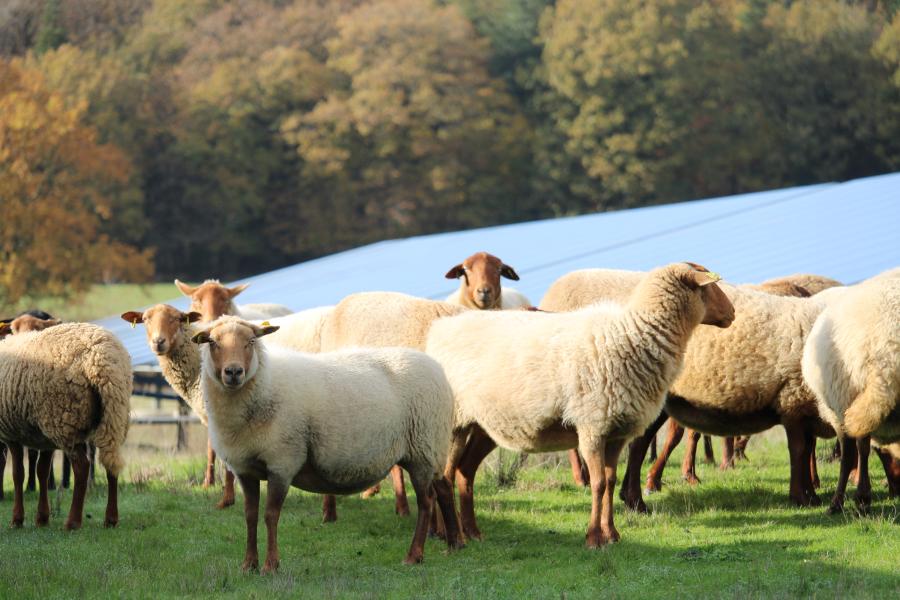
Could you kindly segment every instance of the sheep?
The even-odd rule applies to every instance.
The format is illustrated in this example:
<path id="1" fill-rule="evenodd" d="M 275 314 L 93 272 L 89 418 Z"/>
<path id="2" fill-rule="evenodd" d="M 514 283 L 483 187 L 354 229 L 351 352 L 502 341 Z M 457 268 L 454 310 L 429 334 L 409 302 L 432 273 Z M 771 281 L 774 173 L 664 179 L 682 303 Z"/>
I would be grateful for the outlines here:
<path id="1" fill-rule="evenodd" d="M 849 287 L 841 298 L 834 301 L 820 314 L 806 341 L 802 359 L 802 371 L 804 379 L 817 398 L 821 415 L 833 426 L 841 441 L 841 467 L 837 488 L 828 510 L 833 513 L 842 511 L 848 477 L 857 460 L 848 443 L 852 439 L 856 440 L 859 463 L 856 501 L 861 510 L 866 509 L 871 501 L 871 489 L 868 472 L 868 460 L 871 438 L 882 444 L 900 443 L 900 278 L 877 277 L 861 284 Z"/>
<path id="2" fill-rule="evenodd" d="M 318 493 L 345 494 L 359 491 L 382 479 L 394 463 L 407 469 L 416 493 L 419 512 L 413 540 L 404 562 L 410 564 L 421 562 L 434 495 L 448 519 L 448 544 L 452 550 L 460 546 L 449 483 L 440 472 L 447 457 L 453 413 L 453 395 L 439 364 L 422 352 L 402 348 L 349 350 L 315 355 L 274 347 L 267 348 L 259 339 L 277 330 L 277 326 L 259 326 L 235 317 L 225 315 L 191 338 L 202 347 L 202 389 L 207 406 L 211 436 L 215 449 L 237 476 L 244 491 L 247 538 L 244 570 L 258 568 L 256 537 L 260 480 L 268 481 L 265 519 L 268 535 L 267 553 L 263 573 L 278 569 L 277 524 L 290 485 Z"/>
<path id="3" fill-rule="evenodd" d="M 338 303 L 321 328 L 321 351 L 326 352 L 352 347 L 405 347 L 424 351 L 426 338 L 431 325 L 438 318 L 459 314 L 468 310 L 465 306 L 419 298 L 395 292 L 363 292 L 348 296 Z M 410 513 L 402 471 L 398 466 L 390 470 L 395 497 L 395 512 L 404 517 Z M 324 521 L 333 521 L 337 519 L 335 499 L 327 496 L 323 500 Z M 372 496 L 379 489 L 375 487 L 365 491 L 364 496 Z"/>
<path id="4" fill-rule="evenodd" d="M 221 284 L 219 280 L 211 279 L 205 280 L 200 286 L 191 286 L 175 279 L 175 284 L 182 293 L 190 298 L 192 302 L 189 311 L 196 311 L 201 313 L 203 322 L 209 322 L 225 314 L 240 316 L 247 319 L 262 319 L 285 316 L 294 313 L 291 309 L 285 306 L 276 304 L 256 304 L 238 305 L 234 303 L 233 299 L 250 285 L 242 284 L 229 288 Z"/>
<path id="5" fill-rule="evenodd" d="M 757 433 L 780 423 L 785 428 L 791 460 L 790 500 L 803 507 L 822 503 L 815 492 L 809 468 L 815 436 L 830 437 L 835 433 L 819 416 L 815 397 L 803 382 L 799 364 L 803 342 L 822 306 L 814 299 L 776 296 L 738 286 L 723 285 L 723 289 L 734 305 L 737 316 L 735 325 L 726 330 L 700 327 L 689 344 L 682 373 L 671 387 L 665 406 L 666 413 L 684 425 L 713 435 L 741 435 Z M 641 272 L 589 269 L 567 274 L 552 284 L 541 303 L 541 308 L 549 310 L 571 310 L 601 300 L 621 301 L 646 276 Z M 649 442 L 666 419 L 662 414 L 644 434 L 631 445 L 621 495 L 627 506 L 642 512 L 648 511 L 640 493 L 640 467 Z"/>
<path id="6" fill-rule="evenodd" d="M 21 313 L 16 316 L 0 320 L 0 341 L 8 335 L 42 330 L 62 322 L 44 311 L 38 310 L 30 310 Z M 28 476 L 25 491 L 34 491 L 36 487 L 36 468 L 39 458 L 39 452 L 29 448 L 27 452 L 28 462 Z M 0 443 L 0 500 L 4 499 L 3 481 L 6 462 L 6 447 Z M 55 477 L 51 466 L 49 476 L 48 489 L 55 490 Z M 49 460 L 52 466 L 53 451 L 51 449 Z M 64 474 L 66 473 L 64 465 Z"/>
<path id="7" fill-rule="evenodd" d="M 463 469 L 462 453 L 470 430 L 481 429 L 490 439 L 490 443 L 519 451 L 542 452 L 578 447 L 587 462 L 592 490 L 592 511 L 585 543 L 592 548 L 620 539 L 613 522 L 612 501 L 617 460 L 624 443 L 643 432 L 661 411 L 666 392 L 680 369 L 687 342 L 701 322 L 727 328 L 735 316 L 733 307 L 716 283 L 720 278 L 697 264 L 677 263 L 656 269 L 641 282 L 625 306 L 606 302 L 569 313 L 510 311 L 492 314 L 470 312 L 433 323 L 425 350 L 443 366 L 454 393 L 456 412 L 451 450 L 445 476 L 458 471 L 468 485 L 459 485 L 462 531 L 470 537 L 481 538 L 473 510 L 471 483 L 477 464 Z"/>
<path id="8" fill-rule="evenodd" d="M 144 311 L 129 311 L 121 315 L 122 319 L 133 325 L 144 324 L 149 346 L 157 356 L 165 379 L 177 394 L 182 397 L 199 417 L 203 425 L 207 427 L 208 419 L 200 387 L 200 354 L 195 345 L 188 342 L 192 324 L 202 320 L 202 315 L 195 311 L 184 313 L 169 305 L 159 304 Z M 281 345 L 304 351 L 318 351 L 321 323 L 334 307 L 320 307 L 272 320 L 283 328 L 270 338 Z M 226 486 L 225 493 L 215 507 L 222 509 L 234 504 L 233 484 L 230 489 Z M 204 481 L 204 487 L 211 485 L 213 477 L 212 468 L 208 460 Z"/>
<path id="9" fill-rule="evenodd" d="M 760 290 L 779 295 L 792 295 L 802 297 L 795 292 L 790 291 L 791 286 L 797 286 L 806 291 L 808 295 L 815 295 L 826 289 L 843 286 L 841 282 L 831 278 L 820 275 L 801 273 L 767 280 L 757 286 Z"/>
<path id="10" fill-rule="evenodd" d="M 519 277 L 513 268 L 503 263 L 499 258 L 485 252 L 477 252 L 461 263 L 451 268 L 444 276 L 448 279 L 461 279 L 459 288 L 447 298 L 446 302 L 477 309 L 505 309 L 530 308 L 531 304 L 524 295 L 510 287 L 501 287 L 500 277 L 519 281 Z"/>
<path id="11" fill-rule="evenodd" d="M 75 475 L 73 499 L 65 527 L 68 531 L 81 527 L 89 464 L 85 444 L 92 440 L 99 449 L 99 457 L 107 472 L 108 492 L 105 526 L 115 526 L 118 521 L 117 480 L 124 463 L 120 452 L 128 430 L 132 377 L 130 356 L 117 338 L 102 328 L 88 323 L 66 323 L 37 332 L 14 335 L 0 343 L 0 440 L 9 447 L 12 460 L 15 491 L 12 525 L 20 528 L 24 522 L 23 487 L 23 445 L 43 451 L 59 448 L 70 457 Z M 49 520 L 47 481 L 50 465 L 50 454 L 42 452 L 38 466 L 40 492 L 36 520 L 38 526 L 46 525 Z"/>

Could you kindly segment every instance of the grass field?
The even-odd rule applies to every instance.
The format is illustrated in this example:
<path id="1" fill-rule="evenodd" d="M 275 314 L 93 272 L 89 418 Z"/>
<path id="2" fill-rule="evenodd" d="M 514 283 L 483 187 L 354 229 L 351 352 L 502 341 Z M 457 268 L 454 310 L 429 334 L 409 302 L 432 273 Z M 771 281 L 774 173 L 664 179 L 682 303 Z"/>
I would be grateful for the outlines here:
<path id="1" fill-rule="evenodd" d="M 752 440 L 748 453 L 752 462 L 741 462 L 736 471 L 721 473 L 709 466 L 700 467 L 701 486 L 692 488 L 678 481 L 676 453 L 662 492 L 648 499 L 654 514 L 647 516 L 626 513 L 617 499 L 616 516 L 622 542 L 594 552 L 582 547 L 589 508 L 588 492 L 573 486 L 567 466 L 528 466 L 512 487 L 499 488 L 488 470 L 478 476 L 476 505 L 485 539 L 450 555 L 438 540 L 427 541 L 425 563 L 411 568 L 400 564 L 411 539 L 414 519 L 395 517 L 390 492 L 366 501 L 354 496 L 338 500 L 338 523 L 320 524 L 320 497 L 294 490 L 288 496 L 280 527 L 281 571 L 274 577 L 240 572 L 245 534 L 240 493 L 237 506 L 220 512 L 213 508 L 220 489 L 204 490 L 196 485 L 205 461 L 198 455 L 149 454 L 135 449 L 120 494 L 121 523 L 115 531 L 101 528 L 106 486 L 98 485 L 90 496 L 83 530 L 67 534 L 61 530 L 70 495 L 63 494 L 63 516 L 54 513 L 49 529 L 36 529 L 32 521 L 36 498 L 27 495 L 26 525 L 22 530 L 0 529 L 0 598 L 223 596 L 245 598 L 281 597 L 558 598 L 784 597 L 853 598 L 898 597 L 900 593 L 898 501 L 889 499 L 877 475 L 871 515 L 825 516 L 823 508 L 801 509 L 786 505 L 788 467 L 783 438 L 774 434 Z M 834 489 L 837 465 L 820 461 L 824 497 Z M 10 496 L 0 504 L 3 521 L 10 519 Z M 265 550 L 265 527 L 260 525 L 260 550 Z"/>
<path id="2" fill-rule="evenodd" d="M 83 296 L 67 300 L 40 298 L 25 298 L 13 306 L 0 306 L 0 319 L 28 309 L 38 308 L 66 321 L 88 321 L 120 313 L 147 305 L 173 299 L 180 296 L 179 290 L 171 283 L 157 283 L 143 285 L 125 284 L 95 285 Z"/>

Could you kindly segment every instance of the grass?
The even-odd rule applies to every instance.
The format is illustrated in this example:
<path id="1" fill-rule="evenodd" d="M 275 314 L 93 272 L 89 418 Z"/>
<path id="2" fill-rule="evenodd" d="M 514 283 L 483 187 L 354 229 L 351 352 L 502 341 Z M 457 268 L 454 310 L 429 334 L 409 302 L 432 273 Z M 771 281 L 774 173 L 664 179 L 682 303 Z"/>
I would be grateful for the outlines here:
<path id="1" fill-rule="evenodd" d="M 24 310 L 38 308 L 66 321 L 89 321 L 117 314 L 144 306 L 173 299 L 181 295 L 177 288 L 171 283 L 139 284 L 121 284 L 95 285 L 83 296 L 66 300 L 55 298 L 25 298 L 13 306 L 0 306 L 0 318 L 14 315 Z"/>
<path id="2" fill-rule="evenodd" d="M 84 529 L 68 534 L 60 530 L 70 497 L 65 493 L 62 515 L 54 514 L 49 529 L 36 529 L 32 522 L 36 497 L 26 496 L 26 526 L 20 530 L 0 529 L 0 598 L 123 597 L 177 597 L 188 596 L 257 598 L 273 596 L 388 598 L 548 598 L 704 596 L 738 598 L 779 597 L 898 597 L 900 584 L 895 558 L 900 554 L 897 500 L 889 500 L 877 476 L 871 515 L 825 516 L 824 508 L 804 509 L 787 506 L 788 465 L 782 439 L 754 438 L 748 451 L 751 461 L 741 463 L 736 471 L 722 473 L 709 466 L 700 466 L 701 485 L 693 488 L 678 481 L 676 451 L 662 492 L 649 498 L 651 516 L 626 513 L 617 498 L 615 510 L 621 543 L 593 552 L 582 547 L 589 510 L 588 492 L 573 486 L 567 466 L 531 460 L 512 487 L 499 487 L 488 469 L 478 476 L 476 503 L 485 542 L 470 542 L 462 552 L 449 554 L 438 540 L 427 541 L 425 563 L 414 567 L 400 565 L 412 536 L 413 518 L 395 517 L 389 486 L 373 499 L 340 498 L 337 524 L 321 524 L 319 496 L 291 490 L 280 523 L 281 571 L 275 576 L 242 573 L 239 568 L 245 536 L 240 493 L 237 506 L 220 512 L 212 508 L 220 491 L 197 487 L 205 461 L 200 457 L 134 451 L 120 494 L 121 523 L 115 531 L 101 528 L 106 486 L 98 485 L 90 496 Z M 837 465 L 820 461 L 824 497 L 834 489 Z M 4 521 L 11 514 L 10 496 L 0 504 Z M 264 552 L 265 530 L 260 526 L 260 551 Z"/>

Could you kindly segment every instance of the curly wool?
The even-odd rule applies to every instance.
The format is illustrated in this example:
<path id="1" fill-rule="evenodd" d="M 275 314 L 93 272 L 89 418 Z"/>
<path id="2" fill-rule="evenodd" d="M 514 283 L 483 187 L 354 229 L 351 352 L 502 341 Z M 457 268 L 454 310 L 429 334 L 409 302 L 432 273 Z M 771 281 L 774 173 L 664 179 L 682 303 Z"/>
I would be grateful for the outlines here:
<path id="1" fill-rule="evenodd" d="M 848 288 L 845 293 L 826 308 L 818 318 L 804 348 L 802 366 L 804 378 L 817 397 L 822 414 L 836 430 L 856 438 L 870 435 L 880 443 L 900 442 L 900 294 L 900 278 L 877 277 L 864 283 Z"/>
<path id="2" fill-rule="evenodd" d="M 124 464 L 121 452 L 128 430 L 132 377 L 130 356 L 117 338 L 103 328 L 87 323 L 66 323 L 41 331 L 12 336 L 0 343 L 0 440 L 41 450 L 57 448 L 71 453 L 76 445 L 90 441 L 97 446 L 101 463 L 113 475 L 118 475 Z"/>

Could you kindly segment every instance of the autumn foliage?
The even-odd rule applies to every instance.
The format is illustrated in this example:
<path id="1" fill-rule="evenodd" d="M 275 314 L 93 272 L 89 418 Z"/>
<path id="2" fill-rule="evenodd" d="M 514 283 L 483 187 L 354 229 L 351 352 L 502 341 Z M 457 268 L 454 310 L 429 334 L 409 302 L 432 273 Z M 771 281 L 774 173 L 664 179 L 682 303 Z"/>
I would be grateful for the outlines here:
<path id="1" fill-rule="evenodd" d="M 34 291 L 65 295 L 95 281 L 244 276 L 380 239 L 865 176 L 900 169 L 900 20 L 897 1 L 777 0 L 214 0 L 10 0 L 0 7 L 0 303 Z"/>

